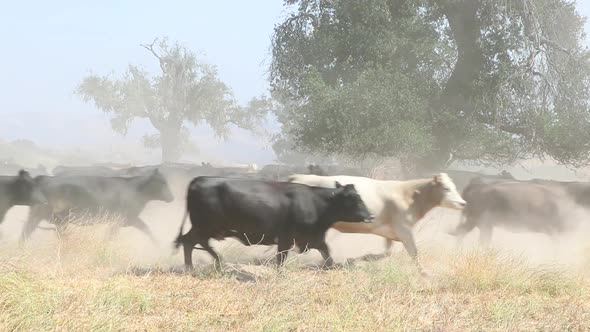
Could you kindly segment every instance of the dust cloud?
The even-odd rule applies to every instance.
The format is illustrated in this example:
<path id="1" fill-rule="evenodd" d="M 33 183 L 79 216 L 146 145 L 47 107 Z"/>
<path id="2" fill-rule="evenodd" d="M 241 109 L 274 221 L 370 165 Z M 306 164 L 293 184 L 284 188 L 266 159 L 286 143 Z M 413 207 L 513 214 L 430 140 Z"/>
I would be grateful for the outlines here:
<path id="1" fill-rule="evenodd" d="M 183 265 L 182 250 L 173 250 L 173 242 L 178 233 L 185 209 L 184 195 L 178 195 L 187 187 L 175 182 L 175 201 L 171 203 L 150 202 L 140 216 L 152 230 L 158 242 L 155 246 L 144 234 L 131 227 L 121 228 L 113 240 L 107 240 L 108 225 L 70 226 L 60 239 L 52 229 L 52 225 L 44 221 L 40 226 L 47 229 L 37 229 L 23 249 L 18 247 L 18 239 L 28 213 L 28 207 L 17 207 L 10 209 L 1 228 L 0 253 L 3 260 L 10 260 L 13 256 L 31 260 L 38 269 L 56 268 L 65 269 L 77 269 L 84 265 L 89 269 L 127 269 L 131 267 L 178 269 Z M 587 240 L 590 229 L 590 211 L 573 208 L 567 217 L 571 223 L 576 225 L 569 233 L 553 238 L 540 234 L 509 231 L 498 227 L 494 229 L 490 250 L 494 250 L 511 257 L 520 257 L 531 265 L 548 266 L 579 271 L 590 265 L 590 245 Z M 430 255 L 442 252 L 455 253 L 479 250 L 479 232 L 476 228 L 464 238 L 462 244 L 457 243 L 457 238 L 447 233 L 456 227 L 460 220 L 460 211 L 436 208 L 414 227 L 419 254 L 427 259 L 426 266 L 436 264 L 427 260 Z M 342 263 L 348 260 L 372 256 L 383 257 L 385 249 L 385 240 L 377 235 L 345 234 L 331 229 L 327 235 L 327 241 L 336 262 Z M 232 238 L 222 241 L 212 241 L 213 247 L 219 252 L 226 263 L 241 264 L 261 264 L 274 261 L 276 247 L 258 246 L 246 247 Z M 296 255 L 291 253 L 289 258 L 300 264 L 318 266 L 322 263 L 321 256 L 316 250 Z M 212 259 L 204 251 L 194 251 L 194 261 L 199 266 L 212 265 Z M 402 244 L 394 241 L 393 254 L 401 259 L 409 259 Z M 185 233 L 190 226 L 188 220 L 183 228 Z"/>

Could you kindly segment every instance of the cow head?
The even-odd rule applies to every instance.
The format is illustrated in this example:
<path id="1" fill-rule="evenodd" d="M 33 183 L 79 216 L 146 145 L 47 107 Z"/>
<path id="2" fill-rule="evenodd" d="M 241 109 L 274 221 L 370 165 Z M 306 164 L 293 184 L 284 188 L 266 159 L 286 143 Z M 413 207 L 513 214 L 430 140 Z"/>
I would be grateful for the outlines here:
<path id="1" fill-rule="evenodd" d="M 434 177 L 431 183 L 432 187 L 431 194 L 431 199 L 436 203 L 442 207 L 460 210 L 464 208 L 467 202 L 462 198 L 457 189 L 455 185 L 449 176 L 445 173 L 440 173 Z"/>
<path id="2" fill-rule="evenodd" d="M 24 205 L 28 206 L 40 204 L 47 204 L 47 200 L 45 196 L 42 192 L 39 186 L 35 183 L 33 179 L 28 172 L 24 170 L 20 170 L 14 181 L 12 182 L 11 187 L 12 203 L 15 205 Z"/>
<path id="3" fill-rule="evenodd" d="M 143 194 L 149 197 L 154 200 L 160 200 L 168 203 L 173 201 L 174 197 L 170 189 L 167 181 L 160 171 L 156 169 L 150 174 L 149 174 L 144 185 L 142 189 Z"/>
<path id="4" fill-rule="evenodd" d="M 321 166 L 313 164 L 309 164 L 308 167 L 308 172 L 309 174 L 313 174 L 323 176 L 327 175 L 325 171 L 321 168 Z"/>
<path id="5" fill-rule="evenodd" d="M 356 190 L 355 186 L 352 184 L 342 185 L 336 181 L 332 199 L 332 207 L 338 221 L 349 222 L 372 222 L 373 217 L 368 210 L 364 202 Z"/>

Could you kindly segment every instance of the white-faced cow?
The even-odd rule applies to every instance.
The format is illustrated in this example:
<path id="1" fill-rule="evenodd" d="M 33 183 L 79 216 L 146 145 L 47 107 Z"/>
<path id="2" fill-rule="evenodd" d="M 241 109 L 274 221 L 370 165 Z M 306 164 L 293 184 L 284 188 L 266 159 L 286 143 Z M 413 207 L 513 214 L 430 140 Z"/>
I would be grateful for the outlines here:
<path id="1" fill-rule="evenodd" d="M 465 202 L 459 193 L 450 177 L 444 172 L 431 178 L 403 181 L 388 181 L 378 180 L 362 177 L 340 176 L 321 176 L 296 174 L 289 177 L 289 181 L 313 186 L 332 187 L 335 181 L 345 184 L 353 184 L 357 190 L 370 211 L 375 217 L 375 221 L 369 224 L 335 223 L 332 228 L 345 233 L 363 233 L 380 235 L 386 238 L 386 249 L 389 251 L 393 241 L 400 241 L 419 268 L 420 272 L 424 272 L 422 267 L 418 260 L 418 254 L 412 230 L 413 226 L 427 214 L 433 208 L 439 206 L 454 209 L 461 209 L 465 206 Z"/>
<path id="2" fill-rule="evenodd" d="M 133 226 L 145 234 L 155 243 L 155 239 L 148 227 L 138 216 L 149 201 L 156 200 L 167 202 L 173 202 L 173 196 L 166 180 L 156 169 L 148 174 L 132 177 L 82 176 L 68 176 L 60 177 L 40 176 L 33 179 L 50 203 L 44 206 L 38 205 L 33 206 L 21 235 L 21 245 L 36 228 L 42 220 L 46 220 L 56 225 L 58 231 L 69 223 L 86 222 L 87 217 L 103 213 L 113 214 L 122 218 L 121 223 L 112 228 L 113 233 L 120 226 Z"/>
<path id="3" fill-rule="evenodd" d="M 282 265 L 291 246 L 295 243 L 299 249 L 312 248 L 319 250 L 327 267 L 333 264 L 324 236 L 335 221 L 356 222 L 370 221 L 370 215 L 365 205 L 355 189 L 354 185 L 341 186 L 337 183 L 333 183 L 334 189 L 315 187 L 292 183 L 247 179 L 215 177 L 197 177 L 189 185 L 187 196 L 187 210 L 192 226 L 189 232 L 183 235 L 182 231 L 187 215 L 183 219 L 178 237 L 175 242 L 176 249 L 183 244 L 185 265 L 188 269 L 192 269 L 192 252 L 197 243 L 214 258 L 216 267 L 220 267 L 219 257 L 209 244 L 210 239 L 221 240 L 228 237 L 235 237 L 246 245 L 254 244 L 269 245 L 278 244 L 278 266 Z"/>
<path id="4" fill-rule="evenodd" d="M 45 204 L 48 202 L 40 189 L 33 180 L 27 171 L 21 170 L 17 176 L 0 176 L 0 223 L 2 222 L 7 212 L 11 207 L 19 205 L 28 206 Z"/>

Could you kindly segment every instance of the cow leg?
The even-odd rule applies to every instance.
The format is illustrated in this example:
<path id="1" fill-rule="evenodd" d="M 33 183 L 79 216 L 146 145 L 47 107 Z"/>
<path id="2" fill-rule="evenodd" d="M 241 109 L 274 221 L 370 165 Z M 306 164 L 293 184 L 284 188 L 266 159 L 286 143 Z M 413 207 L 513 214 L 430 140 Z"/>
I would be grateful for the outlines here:
<path id="1" fill-rule="evenodd" d="M 279 268 L 284 265 L 283 264 L 286 259 L 288 254 L 288 251 L 291 247 L 291 242 L 287 239 L 280 237 L 278 243 L 278 248 L 277 265 Z"/>
<path id="2" fill-rule="evenodd" d="M 120 230 L 120 227 L 122 227 L 118 224 L 111 224 L 109 228 L 106 235 L 106 240 L 108 241 L 112 241 L 116 235 L 117 235 Z"/>
<path id="3" fill-rule="evenodd" d="M 480 246 L 486 249 L 490 247 L 491 240 L 493 233 L 493 228 L 488 226 L 481 226 L 479 227 L 480 233 Z"/>
<path id="4" fill-rule="evenodd" d="M 51 219 L 51 210 L 50 206 L 35 205 L 30 208 L 28 217 L 22 230 L 21 235 L 19 241 L 19 247 L 22 247 L 31 235 L 33 231 L 37 228 L 40 223 L 43 219 L 50 221 Z"/>
<path id="5" fill-rule="evenodd" d="M 34 214 L 33 210 L 32 209 L 27 220 L 22 230 L 21 235 L 19 241 L 19 247 L 22 247 L 24 244 L 28 239 L 32 233 L 38 226 L 42 220 L 43 219 L 35 215 Z"/>
<path id="6" fill-rule="evenodd" d="M 457 237 L 457 246 L 460 247 L 462 246 L 465 235 L 470 232 L 474 229 L 477 223 L 475 221 L 478 217 L 471 216 L 467 216 L 464 212 L 461 217 L 460 223 L 454 231 L 450 231 L 449 234 Z"/>
<path id="7" fill-rule="evenodd" d="M 197 243 L 197 240 L 194 228 L 190 228 L 192 229 L 186 234 L 182 235 L 181 239 L 183 247 L 184 255 L 185 267 L 189 271 L 193 269 L 192 257 L 192 253 L 194 248 Z"/>
<path id="8" fill-rule="evenodd" d="M 318 250 L 321 254 L 324 260 L 324 267 L 329 268 L 330 268 L 334 266 L 334 262 L 332 257 L 331 257 L 329 249 L 327 245 L 324 241 L 314 244 L 314 248 Z"/>
<path id="9" fill-rule="evenodd" d="M 418 253 L 413 234 L 411 229 L 405 226 L 398 226 L 395 230 L 397 237 L 403 244 L 406 250 L 416 265 L 419 271 L 423 275 L 427 274 L 420 262 L 418 257 Z"/>
<path id="10" fill-rule="evenodd" d="M 55 224 L 56 228 L 56 232 L 59 239 L 62 239 L 68 227 L 68 223 L 64 221 L 63 222 L 59 222 Z"/>
<path id="11" fill-rule="evenodd" d="M 6 213 L 8 209 L 6 209 L 2 207 L 1 209 L 0 207 L 0 224 L 2 223 L 5 217 Z M 0 234 L 0 238 L 3 237 L 1 232 Z"/>
<path id="12" fill-rule="evenodd" d="M 385 255 L 390 255 L 392 254 L 393 240 L 386 238 L 385 241 Z"/>
<path id="13" fill-rule="evenodd" d="M 158 246 L 158 242 L 151 231 L 147 225 L 143 220 L 138 217 L 134 217 L 129 219 L 129 225 L 136 228 L 147 236 L 155 246 Z"/>
<path id="14" fill-rule="evenodd" d="M 209 239 L 208 239 L 197 242 L 203 247 L 203 249 L 206 251 L 213 257 L 214 261 L 214 265 L 215 269 L 221 272 L 222 271 L 220 258 L 210 245 L 209 243 Z"/>

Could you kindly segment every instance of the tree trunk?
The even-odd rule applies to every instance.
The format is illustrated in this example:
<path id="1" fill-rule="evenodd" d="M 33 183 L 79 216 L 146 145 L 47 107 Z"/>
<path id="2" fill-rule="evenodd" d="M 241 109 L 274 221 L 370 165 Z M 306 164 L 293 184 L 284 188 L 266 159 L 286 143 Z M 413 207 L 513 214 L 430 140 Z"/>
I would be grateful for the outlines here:
<path id="1" fill-rule="evenodd" d="M 435 171 L 441 171 L 450 158 L 453 145 L 463 138 L 454 136 L 458 135 L 448 123 L 450 116 L 463 111 L 467 113 L 473 112 L 472 101 L 476 93 L 474 88 L 482 70 L 485 60 L 480 42 L 481 34 L 481 23 L 477 16 L 477 11 L 481 5 L 480 0 L 435 0 L 447 19 L 454 39 L 457 46 L 458 56 L 454 69 L 439 98 L 432 101 L 431 108 L 434 122 L 433 133 L 436 144 L 427 156 L 415 156 L 406 162 L 415 163 L 413 167 L 417 175 Z"/>
<path id="2" fill-rule="evenodd" d="M 163 130 L 160 133 L 161 154 L 163 163 L 170 162 L 177 162 L 180 158 L 181 155 L 180 128 L 175 130 L 171 129 Z"/>

